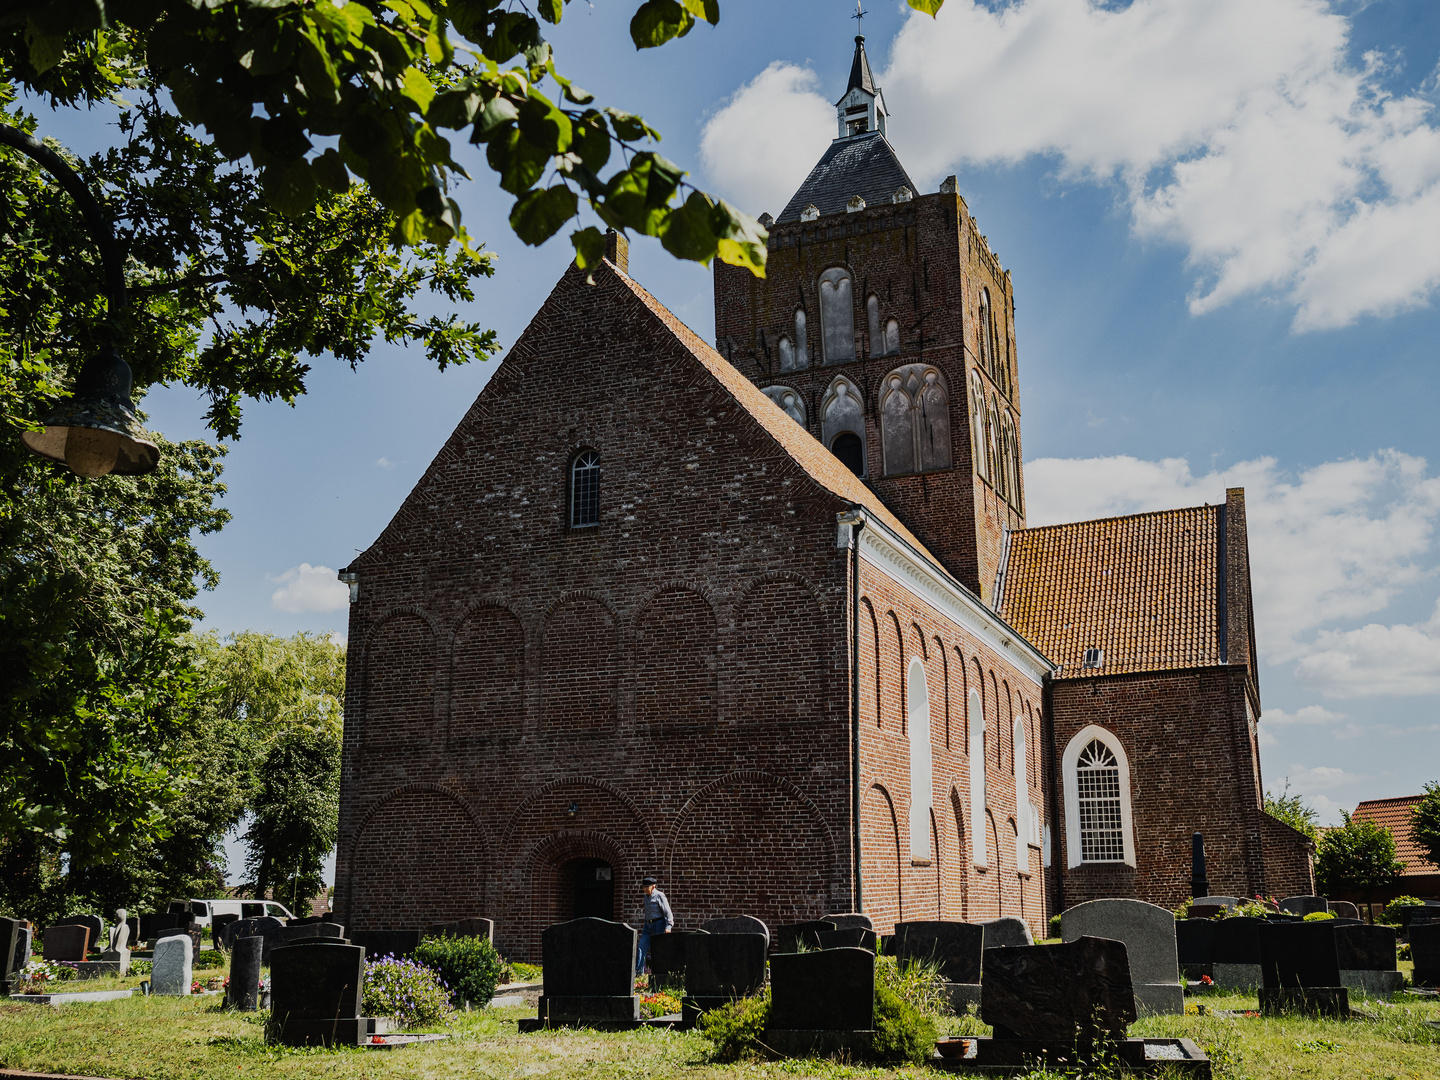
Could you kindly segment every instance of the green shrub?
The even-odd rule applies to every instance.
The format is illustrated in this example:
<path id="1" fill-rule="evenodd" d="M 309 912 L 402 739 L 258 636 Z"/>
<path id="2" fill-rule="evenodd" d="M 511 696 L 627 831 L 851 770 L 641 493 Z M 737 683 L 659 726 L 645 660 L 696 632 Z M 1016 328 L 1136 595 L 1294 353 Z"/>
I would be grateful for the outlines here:
<path id="1" fill-rule="evenodd" d="M 1061 914 L 1051 915 L 1048 921 L 1048 936 L 1051 938 L 1059 938 L 1062 936 L 1061 921 Z M 1188 916 L 1188 902 L 1184 909 Z"/>
<path id="2" fill-rule="evenodd" d="M 542 966 L 518 961 L 506 962 L 505 981 L 522 982 L 530 982 L 539 981 L 542 977 Z"/>
<path id="3" fill-rule="evenodd" d="M 894 957 L 882 956 L 876 958 L 876 984 L 888 986 L 903 1001 L 934 1018 L 950 1014 L 949 994 L 938 963 L 931 961 L 913 961 L 901 966 Z"/>
<path id="4" fill-rule="evenodd" d="M 1424 901 L 1412 896 L 1401 896 L 1395 898 L 1386 905 L 1382 913 L 1375 917 L 1375 921 L 1391 925 L 1400 925 L 1400 909 L 1406 907 L 1417 907 L 1424 906 Z"/>
<path id="5" fill-rule="evenodd" d="M 448 1023 L 453 1011 L 449 1001 L 449 990 L 436 972 L 421 963 L 387 956 L 367 965 L 363 998 L 363 1013 L 368 1016 L 390 1017 L 403 1029 Z"/>
<path id="6" fill-rule="evenodd" d="M 933 1051 L 937 1033 L 933 1018 L 910 1002 L 903 999 L 885 979 L 877 977 L 875 1000 L 875 1035 L 871 1055 L 875 1061 L 885 1064 L 924 1064 Z"/>
<path id="7" fill-rule="evenodd" d="M 1313 912 L 1306 914 L 1303 918 L 1303 922 L 1316 922 L 1332 920 L 1336 918 L 1335 914 L 1328 912 Z"/>
<path id="8" fill-rule="evenodd" d="M 733 1001 L 701 1015 L 699 1025 L 702 1032 L 715 1046 L 715 1059 L 724 1062 L 735 1061 L 754 1053 L 763 1038 L 772 1006 L 768 987 L 762 994 Z"/>
<path id="9" fill-rule="evenodd" d="M 437 973 L 449 989 L 451 1003 L 458 1006 L 468 1000 L 478 1007 L 488 1006 L 501 979 L 505 963 L 488 938 L 438 936 L 424 938 L 415 950 L 414 959 Z"/>
<path id="10" fill-rule="evenodd" d="M 220 968 L 225 966 L 225 959 L 220 950 L 201 950 L 195 955 L 192 967 L 198 969 Z"/>

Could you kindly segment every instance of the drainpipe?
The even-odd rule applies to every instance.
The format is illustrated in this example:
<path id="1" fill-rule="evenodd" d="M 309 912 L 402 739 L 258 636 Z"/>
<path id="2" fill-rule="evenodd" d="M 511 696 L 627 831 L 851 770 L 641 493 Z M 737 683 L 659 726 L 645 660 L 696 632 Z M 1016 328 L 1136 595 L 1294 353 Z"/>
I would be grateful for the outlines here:
<path id="1" fill-rule="evenodd" d="M 848 527 L 848 547 L 850 552 L 852 629 L 851 647 L 852 667 L 851 692 L 852 728 L 852 861 L 854 887 L 853 911 L 863 912 L 863 895 L 861 871 L 861 771 L 860 748 L 861 709 L 860 663 L 861 631 L 859 603 L 861 595 L 860 552 L 859 537 L 868 520 L 863 510 L 853 508 L 839 515 L 838 521 L 842 527 Z"/>

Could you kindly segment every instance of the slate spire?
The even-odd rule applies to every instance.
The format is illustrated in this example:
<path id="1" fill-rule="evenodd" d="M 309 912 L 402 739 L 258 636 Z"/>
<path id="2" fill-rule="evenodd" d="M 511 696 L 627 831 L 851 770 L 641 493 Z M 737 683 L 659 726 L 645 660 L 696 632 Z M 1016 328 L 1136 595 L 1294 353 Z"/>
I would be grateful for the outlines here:
<path id="1" fill-rule="evenodd" d="M 856 47 L 848 84 L 846 89 L 847 95 L 850 90 L 859 88 L 873 95 L 877 93 L 877 89 L 873 77 L 864 46 L 865 39 L 863 35 L 857 35 L 855 39 Z"/>

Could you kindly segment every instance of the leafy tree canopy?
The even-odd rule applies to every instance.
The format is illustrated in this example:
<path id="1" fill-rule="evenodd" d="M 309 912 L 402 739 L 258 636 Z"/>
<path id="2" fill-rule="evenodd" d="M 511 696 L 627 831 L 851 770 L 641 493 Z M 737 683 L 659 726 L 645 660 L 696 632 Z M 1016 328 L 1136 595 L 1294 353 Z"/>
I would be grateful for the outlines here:
<path id="1" fill-rule="evenodd" d="M 1412 809 L 1412 819 L 1410 827 L 1410 837 L 1423 851 L 1428 862 L 1440 869 L 1440 782 L 1432 782 L 1424 786 L 1424 796 Z"/>
<path id="2" fill-rule="evenodd" d="M 1325 830 L 1318 838 L 1315 859 L 1316 885 L 1324 895 L 1332 895 L 1341 892 L 1356 892 L 1365 895 L 1368 901 L 1373 892 L 1393 884 L 1404 868 L 1396 858 L 1394 840 L 1389 830 L 1373 822 L 1345 814 L 1343 826 Z"/>
<path id="3" fill-rule="evenodd" d="M 1287 776 L 1282 791 L 1277 795 L 1269 791 L 1265 792 L 1263 808 L 1270 815 L 1301 832 L 1314 841 L 1317 837 L 1317 812 L 1306 804 L 1302 796 L 1290 793 L 1290 783 Z"/>

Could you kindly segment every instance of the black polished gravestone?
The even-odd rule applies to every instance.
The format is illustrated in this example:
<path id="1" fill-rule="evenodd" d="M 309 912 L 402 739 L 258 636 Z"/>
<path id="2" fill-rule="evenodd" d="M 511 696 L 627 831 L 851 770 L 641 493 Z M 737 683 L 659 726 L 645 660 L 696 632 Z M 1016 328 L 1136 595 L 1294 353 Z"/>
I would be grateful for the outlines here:
<path id="1" fill-rule="evenodd" d="M 187 926 L 175 927 L 161 930 L 155 940 L 156 945 L 160 941 L 170 937 L 188 937 L 192 944 L 192 956 L 198 956 L 201 948 L 201 941 L 203 933 L 203 928 L 196 924 L 192 923 Z"/>
<path id="2" fill-rule="evenodd" d="M 818 935 L 823 931 L 832 931 L 837 929 L 835 923 L 824 920 L 805 922 L 778 926 L 776 933 L 776 951 L 782 953 L 795 953 L 802 948 L 819 950 L 821 947 Z"/>
<path id="3" fill-rule="evenodd" d="M 344 939 L 344 927 L 340 924 L 321 921 L 299 924 L 287 924 L 275 933 L 275 948 L 282 947 L 300 943 L 302 941 L 318 938 Z"/>
<path id="4" fill-rule="evenodd" d="M 869 930 L 874 930 L 873 921 L 869 915 L 857 912 L 847 912 L 843 913 L 834 913 L 823 915 L 823 921 L 834 923 L 837 929 L 863 928 Z"/>
<path id="5" fill-rule="evenodd" d="M 861 927 L 845 927 L 830 931 L 821 931 L 816 935 L 821 949 L 847 948 L 863 948 L 877 954 L 879 950 L 879 937 L 873 930 Z"/>
<path id="6" fill-rule="evenodd" d="M 1226 920 L 1215 920 L 1200 918 L 1189 918 L 1176 921 L 1177 958 L 1181 972 L 1187 979 L 1198 980 L 1203 976 L 1214 978 L 1215 944 L 1217 929 Z"/>
<path id="7" fill-rule="evenodd" d="M 258 1008 L 259 994 L 259 983 L 262 971 L 262 955 L 264 940 L 259 937 L 242 937 L 235 940 L 231 949 L 229 973 L 226 990 L 226 1003 L 228 1007 L 240 1011 L 254 1011 Z"/>
<path id="8" fill-rule="evenodd" d="M 712 934 L 733 933 L 761 933 L 767 938 L 767 951 L 772 938 L 768 925 L 758 918 L 744 915 L 738 916 L 712 918 L 701 923 L 699 929 Z"/>
<path id="9" fill-rule="evenodd" d="M 308 1046 L 360 1045 L 367 1036 L 369 1021 L 360 1015 L 365 969 L 364 949 L 332 938 L 314 938 L 292 945 L 276 948 L 271 955 L 271 1011 L 267 1029 L 267 1040 L 288 1046 Z"/>
<path id="10" fill-rule="evenodd" d="M 1295 1011 L 1318 1015 L 1344 1017 L 1349 1015 L 1348 991 L 1341 983 L 1335 928 L 1324 922 L 1302 923 L 1267 923 L 1259 934 L 1262 986 L 1258 989 L 1261 1015 L 1275 1015 Z"/>
<path id="11" fill-rule="evenodd" d="M 1214 923 L 1213 959 L 1212 978 L 1216 988 L 1252 990 L 1261 985 L 1262 979 L 1260 963 L 1260 933 L 1271 924 L 1264 919 L 1249 917 L 1232 917 Z"/>
<path id="12" fill-rule="evenodd" d="M 430 925 L 425 932 L 425 936 L 465 938 L 474 937 L 493 942 L 494 920 L 480 917 L 471 917 L 444 923 Z"/>
<path id="13" fill-rule="evenodd" d="M 700 1014 L 734 1000 L 760 993 L 764 987 L 766 967 L 766 940 L 761 934 L 698 934 L 687 942 L 682 1025 L 693 1026 Z M 652 945 L 659 939 L 652 938 Z"/>
<path id="14" fill-rule="evenodd" d="M 654 935 L 651 939 L 648 960 L 650 973 L 649 988 L 651 992 L 667 989 L 683 991 L 685 984 L 687 957 L 687 945 L 691 939 L 706 932 L 691 930 L 673 930 L 667 933 Z"/>
<path id="15" fill-rule="evenodd" d="M 629 925 L 595 917 L 585 917 L 547 927 L 541 934 L 543 990 L 537 1019 L 520 1021 L 521 1032 L 548 1027 L 589 1027 L 610 1030 L 632 1029 L 640 1023 L 640 998 L 633 993 L 639 932 Z"/>
<path id="16" fill-rule="evenodd" d="M 981 923 L 985 933 L 983 947 L 988 949 L 1000 947 L 1029 947 L 1035 943 L 1027 925 L 1024 920 L 1012 916 L 1002 917 Z"/>
<path id="17" fill-rule="evenodd" d="M 179 928 L 188 929 L 194 924 L 194 916 L 188 910 L 182 911 L 172 911 L 160 913 L 142 914 L 137 925 L 138 939 L 150 943 L 158 940 L 164 931 Z"/>
<path id="18" fill-rule="evenodd" d="M 1029 1063 L 1073 1065 L 1115 1053 L 1124 1064 L 1144 1064 L 1144 1040 L 1126 1040 L 1127 1028 L 1137 1017 L 1126 946 L 1120 941 L 1083 936 L 1061 944 L 1021 946 L 991 950 L 985 954 L 980 1018 L 993 1028 L 993 1038 L 979 1040 L 975 1064 L 982 1067 L 1014 1067 Z"/>
<path id="19" fill-rule="evenodd" d="M 887 939 L 887 952 L 896 956 L 899 963 L 905 965 L 916 962 L 932 962 L 938 965 L 941 978 L 945 981 L 952 1011 L 959 1015 L 979 1006 L 983 945 L 986 930 L 980 925 L 954 921 L 917 921 L 896 924 L 893 935 Z"/>
<path id="20" fill-rule="evenodd" d="M 234 922 L 239 921 L 239 916 L 232 913 L 227 914 L 219 914 L 212 916 L 211 925 L 211 936 L 212 944 L 218 948 L 223 947 L 222 943 L 224 939 L 225 927 Z"/>
<path id="21" fill-rule="evenodd" d="M 392 956 L 399 959 L 412 957 L 423 936 L 420 930 L 371 930 L 351 933 L 349 940 L 353 943 L 364 947 L 367 960 L 371 960 L 386 956 Z"/>
<path id="22" fill-rule="evenodd" d="M 235 941 L 244 937 L 260 937 L 264 942 L 262 956 L 262 964 L 269 965 L 273 950 L 281 945 L 279 934 L 286 926 L 279 919 L 267 916 L 237 920 L 224 926 L 220 948 L 232 948 Z"/>
<path id="23" fill-rule="evenodd" d="M 8 996 L 12 991 L 13 985 L 18 983 L 18 967 L 17 962 L 23 939 L 22 932 L 25 924 L 18 920 L 0 916 L 0 995 Z"/>
<path id="24" fill-rule="evenodd" d="M 800 1056 L 866 1048 L 874 1037 L 875 954 L 855 947 L 800 953 L 775 953 L 770 959 L 771 1009 L 763 1043 L 780 1054 Z"/>
<path id="25" fill-rule="evenodd" d="M 1404 988 L 1404 978 L 1397 968 L 1397 931 L 1395 927 L 1379 925 L 1372 926 L 1356 921 L 1336 919 L 1329 924 L 1335 929 L 1337 955 L 1341 984 L 1352 990 L 1358 990 L 1372 997 L 1388 997 Z"/>
<path id="26" fill-rule="evenodd" d="M 1430 987 L 1440 986 L 1440 922 L 1430 922 L 1424 923 L 1412 921 L 1409 927 L 1409 940 L 1414 967 L 1413 978 L 1415 985 Z"/>

